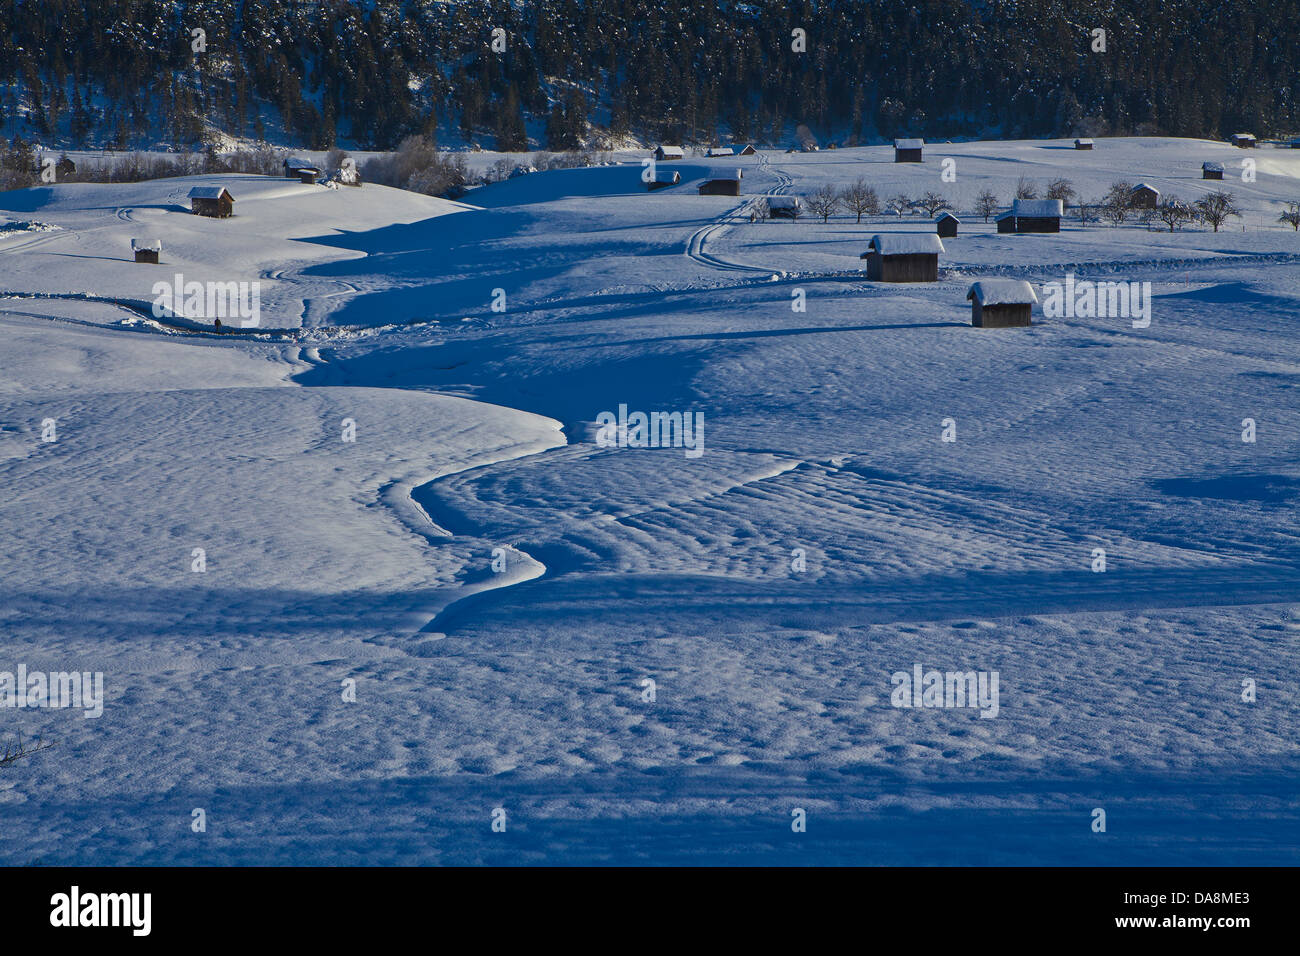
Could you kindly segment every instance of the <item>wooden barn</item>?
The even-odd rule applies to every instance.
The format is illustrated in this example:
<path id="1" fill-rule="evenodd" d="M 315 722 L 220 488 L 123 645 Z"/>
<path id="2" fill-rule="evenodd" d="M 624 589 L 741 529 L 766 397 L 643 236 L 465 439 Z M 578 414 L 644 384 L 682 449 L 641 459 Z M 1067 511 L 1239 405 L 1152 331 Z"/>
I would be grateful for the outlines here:
<path id="1" fill-rule="evenodd" d="M 741 149 L 737 155 L 745 156 L 746 155 L 754 155 L 756 152 L 755 147 L 751 144 L 747 144 Z"/>
<path id="2" fill-rule="evenodd" d="M 1202 176 L 1203 180 L 1222 180 L 1224 177 L 1224 168 L 1223 163 L 1206 161 L 1202 165 Z"/>
<path id="3" fill-rule="evenodd" d="M 949 212 L 944 212 L 937 217 L 936 222 L 936 231 L 938 236 L 942 238 L 951 238 L 957 236 L 960 221 L 956 216 Z"/>
<path id="4" fill-rule="evenodd" d="M 654 158 L 658 161 L 674 161 L 684 159 L 685 154 L 683 148 L 679 146 L 661 145 L 656 148 L 654 154 Z"/>
<path id="5" fill-rule="evenodd" d="M 1092 139 L 1076 139 L 1074 142 L 1074 150 L 1093 150 L 1094 146 L 1094 143 Z"/>
<path id="6" fill-rule="evenodd" d="M 1156 209 L 1160 202 L 1160 192 L 1148 184 L 1140 183 L 1133 187 L 1130 193 L 1130 205 L 1136 209 Z"/>
<path id="7" fill-rule="evenodd" d="M 1229 142 L 1234 146 L 1240 148 L 1256 148 L 1257 142 L 1256 138 L 1253 134 L 1247 133 L 1235 133 L 1229 138 Z"/>
<path id="8" fill-rule="evenodd" d="M 737 169 L 733 177 L 708 180 L 700 185 L 698 189 L 698 195 L 710 195 L 739 196 L 742 171 Z"/>
<path id="9" fill-rule="evenodd" d="M 1060 221 L 1063 214 L 1063 201 L 1058 199 L 1049 199 L 1035 200 L 1017 199 L 1013 201 L 1012 208 L 996 217 L 997 229 L 998 233 L 1060 233 Z"/>
<path id="10" fill-rule="evenodd" d="M 131 245 L 136 263 L 144 263 L 159 264 L 162 245 L 160 240 L 153 240 L 131 239 Z"/>
<path id="11" fill-rule="evenodd" d="M 285 178 L 298 179 L 304 182 L 308 181 L 302 175 L 304 171 L 312 173 L 313 177 L 311 182 L 315 182 L 315 178 L 322 174 L 322 170 L 309 161 L 298 158 L 289 157 L 283 161 L 284 174 Z"/>
<path id="12" fill-rule="evenodd" d="M 931 233 L 896 233 L 872 236 L 867 251 L 859 257 L 867 260 L 867 276 L 869 280 L 884 282 L 936 282 L 938 277 L 938 256 L 945 250 L 938 235 Z"/>
<path id="13" fill-rule="evenodd" d="M 665 169 L 656 169 L 653 179 L 646 184 L 649 191 L 670 187 L 679 184 L 681 179 L 681 173 L 675 170 Z"/>
<path id="14" fill-rule="evenodd" d="M 1300 149 L 1300 135 L 1289 140 L 1287 144 L 1288 147 L 1294 149 Z"/>
<path id="15" fill-rule="evenodd" d="M 774 218 L 780 218 L 797 219 L 800 211 L 799 201 L 797 196 L 770 196 L 766 199 L 769 217 Z"/>
<path id="16" fill-rule="evenodd" d="M 1032 323 L 1032 306 L 1038 300 L 1030 283 L 1022 280 L 1004 279 L 987 279 L 975 282 L 970 288 L 967 297 L 972 303 L 972 326 L 979 328 L 1029 327 Z"/>
<path id="17" fill-rule="evenodd" d="M 190 190 L 188 197 L 191 201 L 192 212 L 197 215 L 220 218 L 230 217 L 233 213 L 233 207 L 234 197 L 222 186 L 196 186 Z"/>
<path id="18" fill-rule="evenodd" d="M 710 157 L 722 157 L 733 156 L 735 153 L 733 147 L 711 147 L 708 151 L 707 155 Z"/>
<path id="19" fill-rule="evenodd" d="M 924 139 L 896 139 L 894 144 L 895 154 L 894 163 L 920 163 L 924 161 L 923 157 Z"/>

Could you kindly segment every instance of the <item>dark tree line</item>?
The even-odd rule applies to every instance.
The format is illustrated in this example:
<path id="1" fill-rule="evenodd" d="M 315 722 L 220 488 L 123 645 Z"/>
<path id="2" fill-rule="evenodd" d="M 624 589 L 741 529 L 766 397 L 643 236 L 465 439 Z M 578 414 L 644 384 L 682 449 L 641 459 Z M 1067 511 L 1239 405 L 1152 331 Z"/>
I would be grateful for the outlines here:
<path id="1" fill-rule="evenodd" d="M 907 134 L 933 138 L 1127 134 L 1221 136 L 1243 128 L 1265 135 L 1300 131 L 1300 33 L 1300 0 L 1234 4 L 1197 0 L 763 0 L 706 4 L 692 0 L 473 0 L 442 4 L 419 0 L 42 0 L 0 0 L 0 132 L 63 145 L 140 146 L 158 138 L 182 147 L 201 143 L 211 128 L 261 139 L 273 123 L 293 142 L 324 149 L 343 137 L 372 148 L 390 148 L 408 136 L 452 129 L 488 145 L 525 149 L 527 120 L 553 150 L 576 148 L 594 121 L 610 133 L 705 142 L 727 129 L 738 139 L 780 143 L 796 123 L 852 141 Z M 1092 51 L 1093 28 L 1107 30 L 1107 52 Z M 491 50 L 492 28 L 506 30 L 506 52 Z M 806 53 L 792 51 L 792 29 L 806 30 Z M 196 52 L 194 29 L 203 29 L 206 49 Z"/>

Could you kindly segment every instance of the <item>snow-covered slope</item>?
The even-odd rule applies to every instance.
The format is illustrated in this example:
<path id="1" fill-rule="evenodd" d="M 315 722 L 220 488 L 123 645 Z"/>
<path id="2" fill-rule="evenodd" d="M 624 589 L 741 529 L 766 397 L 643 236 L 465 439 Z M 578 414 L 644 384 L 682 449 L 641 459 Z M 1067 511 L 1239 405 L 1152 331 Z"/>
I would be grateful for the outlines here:
<path id="1" fill-rule="evenodd" d="M 1256 182 L 1240 182 L 1241 151 L 1193 140 L 1101 140 L 1090 154 L 1055 143 L 930 144 L 924 166 L 895 166 L 884 148 L 681 162 L 681 186 L 644 193 L 638 164 L 537 174 L 473 192 L 468 207 L 372 187 L 333 191 L 252 177 L 227 177 L 238 216 L 204 221 L 175 209 L 191 180 L 0 194 L 0 211 L 64 228 L 0 239 L 0 377 L 0 451 L 4 669 L 104 671 L 105 714 L 0 709 L 0 733 L 52 738 L 58 746 L 0 770 L 5 862 L 411 862 L 1295 863 L 1300 852 L 1296 668 L 1300 626 L 1300 347 L 1300 237 L 1275 219 L 1300 193 L 1300 155 L 1260 149 Z M 1196 199 L 1202 160 L 1223 159 L 1244 217 L 1218 232 L 1067 223 L 1060 235 L 1002 235 L 968 212 L 978 192 L 1066 176 L 1089 199 L 1122 177 Z M 932 284 L 867 283 L 858 257 L 873 233 L 931 230 L 920 217 L 750 222 L 750 201 L 861 177 L 881 193 L 943 193 L 963 218 Z M 154 330 L 95 298 L 148 297 L 142 279 L 179 270 L 216 281 L 263 277 L 285 331 L 264 338 Z M 1152 319 L 1035 317 L 1030 329 L 971 329 L 967 286 L 989 275 L 1061 282 L 1065 275 L 1152 283 Z M 1000 674 L 999 710 L 893 707 L 894 676 L 915 667 Z M 702 414 L 702 449 L 602 447 L 598 419 L 620 409 Z M 743 197 L 698 197 L 696 183 L 743 167 Z M 161 236 L 164 265 L 125 263 L 132 235 Z M 807 833 L 791 832 L 792 809 L 808 811 Z M 193 808 L 206 809 L 208 832 L 191 832 Z M 508 811 L 506 833 L 491 831 L 494 807 Z M 57 420 L 57 442 L 40 440 L 44 419 Z M 956 183 L 941 179 L 944 156 L 956 159 Z"/>

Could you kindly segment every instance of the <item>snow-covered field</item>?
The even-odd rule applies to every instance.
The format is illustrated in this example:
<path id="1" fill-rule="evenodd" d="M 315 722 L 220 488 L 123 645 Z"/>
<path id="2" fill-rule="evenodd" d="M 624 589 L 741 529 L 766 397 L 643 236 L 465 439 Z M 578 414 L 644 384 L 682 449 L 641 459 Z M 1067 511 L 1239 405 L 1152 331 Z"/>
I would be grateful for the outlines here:
<path id="1" fill-rule="evenodd" d="M 682 185 L 646 194 L 637 153 L 615 166 L 534 174 L 473 191 L 459 204 L 375 186 L 340 190 L 238 174 L 122 185 L 67 185 L 0 194 L 0 219 L 48 225 L 0 230 L 0 670 L 103 672 L 103 711 L 0 708 L 0 739 L 56 743 L 0 769 L 1 863 L 774 863 L 1251 864 L 1300 862 L 1300 236 L 1276 218 L 1300 193 L 1300 152 L 1171 139 L 1101 139 L 1091 153 L 1057 142 L 929 144 L 924 165 L 894 165 L 888 147 L 677 162 Z M 1040 185 L 1063 175 L 1089 200 L 1123 177 L 1191 201 L 1222 185 L 1244 212 L 1218 232 L 1066 222 L 1060 235 L 1001 235 L 969 210 L 986 187 L 1008 204 L 1021 175 Z M 933 230 L 925 217 L 749 222 L 754 197 L 846 185 L 861 175 L 881 194 L 940 192 L 963 218 L 933 284 L 868 283 L 859 256 L 872 234 Z M 1063 282 L 1066 276 L 1152 283 L 1152 319 L 1035 317 L 1033 328 L 971 329 L 966 290 L 980 276 Z M 260 326 L 218 336 L 187 322 L 148 319 L 155 282 L 260 282 Z M 893 674 L 932 670 L 999 674 L 997 709 L 898 707 Z M 602 447 L 601 414 L 620 410 L 699 415 L 696 448 Z M 219 183 L 236 197 L 233 219 L 190 216 L 188 189 Z M 742 198 L 696 196 L 700 179 L 743 168 Z M 161 239 L 161 265 L 132 263 L 131 239 Z M 1201 181 L 1202 161 L 1224 161 L 1225 183 Z"/>

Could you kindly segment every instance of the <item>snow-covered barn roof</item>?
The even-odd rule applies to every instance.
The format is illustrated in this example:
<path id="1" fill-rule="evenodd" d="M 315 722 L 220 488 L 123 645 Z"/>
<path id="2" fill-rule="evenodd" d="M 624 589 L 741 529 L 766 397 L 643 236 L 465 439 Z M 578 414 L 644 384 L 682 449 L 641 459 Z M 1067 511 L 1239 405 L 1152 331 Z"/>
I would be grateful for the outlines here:
<path id="1" fill-rule="evenodd" d="M 942 221 L 946 219 L 950 219 L 959 224 L 961 223 L 960 219 L 950 212 L 943 212 L 936 217 L 936 222 Z"/>
<path id="2" fill-rule="evenodd" d="M 195 199 L 220 199 L 223 195 L 228 198 L 233 202 L 235 198 L 222 186 L 195 186 L 189 191 L 188 198 Z"/>
<path id="3" fill-rule="evenodd" d="M 893 234 L 874 235 L 868 244 L 868 252 L 876 250 L 884 257 L 900 255 L 929 254 L 937 254 L 945 251 L 940 239 L 935 233 L 891 233 Z"/>
<path id="4" fill-rule="evenodd" d="M 1149 190 L 1159 195 L 1159 190 L 1149 184 L 1141 182 L 1134 186 L 1133 185 L 1131 192 L 1137 192 L 1141 190 Z"/>
<path id="5" fill-rule="evenodd" d="M 1079 138 L 1074 141 L 1076 145 L 1093 145 L 1094 141 L 1089 138 Z"/>
<path id="6" fill-rule="evenodd" d="M 727 156 L 734 155 L 734 150 L 730 147 L 714 147 L 709 149 L 708 154 L 710 156 Z"/>
<path id="7" fill-rule="evenodd" d="M 666 156 L 671 155 L 671 156 L 684 157 L 684 149 L 679 146 L 662 145 L 658 148 L 660 153 Z"/>
<path id="8" fill-rule="evenodd" d="M 1060 218 L 1063 214 L 1063 201 L 1058 199 L 1014 199 L 1010 213 L 1017 217 L 1030 218 Z"/>
<path id="9" fill-rule="evenodd" d="M 1233 133 L 1231 138 L 1234 139 L 1242 138 L 1245 139 L 1256 139 L 1255 134 L 1243 132 Z"/>
<path id="10" fill-rule="evenodd" d="M 967 299 L 977 301 L 983 306 L 1030 304 L 1037 302 L 1037 297 L 1030 283 L 1024 280 L 1004 279 L 984 279 L 972 284 L 968 292 Z"/>
<path id="11" fill-rule="evenodd" d="M 1223 164 L 1219 162 L 1208 161 L 1202 163 L 1202 170 L 1223 172 L 1224 168 Z"/>
<path id="12" fill-rule="evenodd" d="M 895 149 L 921 149 L 924 145 L 924 140 L 920 138 L 910 138 L 906 139 L 895 139 L 894 143 Z"/>
<path id="13" fill-rule="evenodd" d="M 302 158 L 291 157 L 284 161 L 287 169 L 294 170 L 305 170 L 319 173 L 321 170 L 311 162 Z"/>
<path id="14" fill-rule="evenodd" d="M 680 172 L 670 169 L 656 169 L 654 176 L 654 181 L 660 183 L 675 183 L 680 182 Z"/>
<path id="15" fill-rule="evenodd" d="M 798 196 L 771 196 L 767 198 L 767 204 L 769 209 L 779 209 L 798 208 L 799 204 Z"/>
<path id="16" fill-rule="evenodd" d="M 133 252 L 144 251 L 161 252 L 162 248 L 161 240 L 157 239 L 133 239 L 131 241 L 131 245 Z"/>

